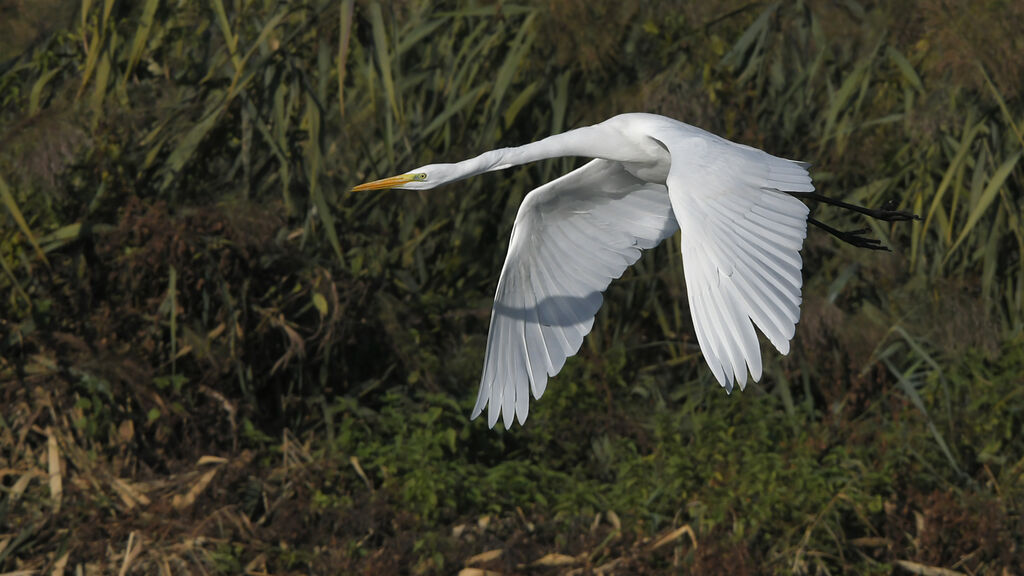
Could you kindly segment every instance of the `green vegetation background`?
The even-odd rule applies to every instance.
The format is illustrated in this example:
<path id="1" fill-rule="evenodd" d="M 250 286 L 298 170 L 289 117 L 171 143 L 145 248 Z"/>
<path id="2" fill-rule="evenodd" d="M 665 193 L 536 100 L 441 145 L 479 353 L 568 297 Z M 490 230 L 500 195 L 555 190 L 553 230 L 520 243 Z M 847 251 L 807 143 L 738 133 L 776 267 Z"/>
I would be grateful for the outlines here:
<path id="1" fill-rule="evenodd" d="M 1016 574 L 1024 573 L 1024 266 L 1024 169 L 1019 162 L 1024 146 L 1024 3 L 993 0 L 726 2 L 464 2 L 316 0 L 0 0 L 0 562 L 2 573 L 275 574 L 821 573 Z M 818 208 L 816 216 L 846 228 L 868 226 L 893 252 L 860 252 L 812 229 L 804 249 L 804 310 L 789 357 L 766 350 L 764 379 L 731 397 L 713 383 L 692 335 L 676 241 L 655 248 L 610 288 L 594 329 L 520 429 L 492 431 L 467 417 L 476 393 L 491 298 L 516 209 L 526 191 L 580 163 L 566 158 L 483 176 L 427 193 L 348 193 L 356 183 L 589 124 L 626 110 L 662 113 L 789 158 L 808 160 L 822 193 L 871 206 L 892 202 L 923 215 L 923 221 L 889 226 Z"/>

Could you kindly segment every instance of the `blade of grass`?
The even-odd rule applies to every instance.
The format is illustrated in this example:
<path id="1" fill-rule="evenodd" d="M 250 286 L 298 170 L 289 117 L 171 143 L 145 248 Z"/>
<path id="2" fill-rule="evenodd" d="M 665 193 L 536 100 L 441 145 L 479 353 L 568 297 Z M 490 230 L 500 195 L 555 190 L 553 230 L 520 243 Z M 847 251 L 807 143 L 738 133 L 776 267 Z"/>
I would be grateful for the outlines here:
<path id="1" fill-rule="evenodd" d="M 159 4 L 159 0 L 147 0 L 140 19 L 140 23 L 132 42 L 124 75 L 125 82 L 130 77 L 142 54 L 147 44 L 148 38 L 153 26 L 155 14 Z"/>
<path id="2" fill-rule="evenodd" d="M 998 250 L 999 240 L 1001 239 L 1002 221 L 1004 217 L 1004 211 L 998 211 L 995 226 L 990 228 L 988 240 L 985 245 L 982 260 L 982 298 L 984 302 L 986 311 L 989 310 L 993 302 L 993 289 L 995 282 L 998 263 Z"/>
<path id="3" fill-rule="evenodd" d="M 83 32 L 87 24 L 88 19 L 88 15 L 91 9 L 92 0 L 82 0 L 81 6 L 80 21 L 80 25 Z"/>
<path id="4" fill-rule="evenodd" d="M 93 116 L 91 120 L 91 125 L 95 131 L 102 116 L 104 102 L 107 91 L 111 69 L 111 65 L 109 53 L 105 53 L 101 58 L 96 74 L 95 84 L 90 104 Z"/>
<path id="5" fill-rule="evenodd" d="M 988 147 L 984 146 L 979 149 L 978 153 L 973 160 L 973 171 L 970 182 L 967 200 L 967 208 L 977 206 L 984 189 L 987 172 L 985 168 L 988 164 Z M 954 202 L 951 208 L 950 220 L 955 221 L 958 208 L 961 202 Z M 953 244 L 952 229 L 950 228 L 946 238 L 948 244 Z"/>
<path id="6" fill-rule="evenodd" d="M 374 45 L 386 96 L 395 119 L 399 119 L 401 115 L 393 78 L 390 54 L 381 6 L 378 2 L 372 2 L 370 6 L 370 16 Z"/>
<path id="7" fill-rule="evenodd" d="M 102 48 L 103 40 L 102 30 L 93 26 L 91 33 L 91 41 L 86 48 L 87 52 L 86 61 L 81 83 L 76 94 L 76 100 L 80 98 L 88 84 L 98 63 Z M 83 37 L 88 36 L 83 27 L 82 34 Z M 86 24 L 83 20 L 83 26 Z"/>
<path id="8" fill-rule="evenodd" d="M 230 22 L 224 8 L 222 0 L 213 0 L 211 6 L 216 16 L 217 23 L 223 36 L 236 73 L 241 71 L 243 64 L 239 57 L 237 48 L 238 42 L 238 36 L 232 32 Z"/>
<path id="9" fill-rule="evenodd" d="M 354 0 L 344 0 L 339 11 L 339 49 L 337 58 L 338 94 L 340 115 L 344 120 L 345 114 L 344 86 L 347 69 L 346 63 L 350 49 L 351 33 L 353 22 L 353 16 Z"/>
<path id="10" fill-rule="evenodd" d="M 160 191 L 166 191 L 176 181 L 177 177 L 192 158 L 200 144 L 220 118 L 222 107 L 217 106 L 210 112 L 203 119 L 192 127 L 178 143 L 168 157 L 163 166 L 164 177 L 160 185 Z"/>
<path id="11" fill-rule="evenodd" d="M 540 86 L 540 81 L 534 81 L 521 91 L 519 95 L 513 100 L 505 110 L 503 117 L 503 125 L 505 129 L 511 127 L 520 111 L 529 103 L 539 90 Z"/>
<path id="12" fill-rule="evenodd" d="M 504 16 L 516 16 L 529 13 L 533 13 L 537 10 L 530 6 L 526 6 L 510 4 L 501 4 L 471 8 L 465 8 L 455 11 L 437 12 L 437 16 L 487 17 Z"/>
<path id="13" fill-rule="evenodd" d="M 8 209 L 12 217 L 19 228 L 33 247 L 39 258 L 49 267 L 49 263 L 44 253 L 37 242 L 20 209 L 8 185 L 2 176 L 0 176 L 0 199 Z"/>
<path id="14" fill-rule="evenodd" d="M 105 29 L 108 24 L 111 13 L 116 0 L 105 0 L 102 19 L 102 27 Z"/>
<path id="15" fill-rule="evenodd" d="M 28 116 L 34 116 L 39 113 L 41 96 L 42 92 L 46 85 L 57 73 L 61 72 L 62 67 L 56 67 L 48 71 L 38 78 L 34 84 L 30 93 L 28 111 Z"/>
<path id="16" fill-rule="evenodd" d="M 534 12 L 525 18 L 518 31 L 494 80 L 494 86 L 490 94 L 485 112 L 493 114 L 500 106 L 507 90 L 513 79 L 515 72 L 521 68 L 535 35 L 532 24 L 536 15 Z M 496 113 L 493 117 L 497 118 Z"/>
<path id="17" fill-rule="evenodd" d="M 401 35 L 396 50 L 396 54 L 400 56 L 404 54 L 417 45 L 420 40 L 433 36 L 437 29 L 449 21 L 447 18 L 440 18 L 425 23 L 410 30 L 404 31 Z"/>
<path id="18" fill-rule="evenodd" d="M 977 61 L 977 65 L 991 92 L 1004 116 L 1007 123 L 1014 133 L 1022 148 L 1024 148 L 1024 135 L 1016 123 L 1002 95 L 996 87 L 980 61 Z"/>
<path id="19" fill-rule="evenodd" d="M 24 290 L 13 271 L 9 266 L 6 258 L 0 258 L 0 267 L 2 267 L 16 293 L 22 297 L 30 308 L 32 307 L 32 301 L 26 291 Z"/>
<path id="20" fill-rule="evenodd" d="M 941 203 L 943 197 L 957 172 L 964 163 L 973 141 L 984 126 L 982 121 L 973 124 L 974 112 L 971 108 L 964 124 L 965 128 L 953 158 L 950 162 L 938 187 L 932 196 L 932 200 L 921 230 L 922 235 L 926 234 L 932 219 Z M 921 246 L 925 244 L 922 237 Z"/>
<path id="21" fill-rule="evenodd" d="M 288 13 L 287 8 L 284 8 L 267 21 L 256 40 L 240 60 L 223 106 L 227 108 L 237 95 L 259 71 L 263 70 L 262 62 L 258 62 L 251 70 L 246 71 L 246 66 L 253 54 L 264 44 Z M 303 27 L 292 32 L 289 38 L 284 39 L 281 44 L 287 44 L 291 39 L 305 31 Z M 264 55 L 261 61 L 267 61 L 274 57 L 273 53 Z M 310 15 L 310 21 L 316 21 L 318 14 Z"/>
<path id="22" fill-rule="evenodd" d="M 756 74 L 761 77 L 760 73 L 764 68 L 760 65 L 765 61 L 764 49 L 765 43 L 770 30 L 771 15 L 778 9 L 779 3 L 777 2 L 769 6 L 760 16 L 747 32 L 754 32 L 754 38 L 755 42 L 749 50 L 750 56 L 745 67 L 736 79 L 737 83 L 742 84 L 749 82 L 750 78 Z M 742 53 L 748 51 L 745 49 L 737 55 L 742 58 Z"/>
<path id="23" fill-rule="evenodd" d="M 740 36 L 733 45 L 729 52 L 722 57 L 719 64 L 732 68 L 736 68 L 741 62 L 744 55 L 749 51 L 755 40 L 762 36 L 767 29 L 772 16 L 779 7 L 779 3 L 775 2 L 768 6 Z"/>
<path id="24" fill-rule="evenodd" d="M 80 98 L 89 82 L 102 53 L 109 18 L 114 4 L 114 0 L 105 0 L 102 18 L 100 25 L 92 30 L 92 40 L 86 47 L 87 54 L 86 63 L 81 84 L 76 95 L 76 99 Z M 88 23 L 88 14 L 92 3 L 88 0 L 83 0 L 82 21 L 82 34 L 83 38 L 87 35 L 85 31 Z"/>
<path id="25" fill-rule="evenodd" d="M 1020 159 L 1024 150 L 1018 152 L 1004 162 L 991 177 L 988 184 L 977 203 L 973 208 L 958 238 L 950 248 L 942 262 L 944 266 L 956 249 L 965 239 L 995 199 L 998 193 Z"/>
<path id="26" fill-rule="evenodd" d="M 322 169 L 322 156 L 320 138 L 321 115 L 320 110 L 312 95 L 307 93 L 307 123 L 310 128 L 310 140 L 307 150 L 307 158 L 309 162 L 308 175 L 310 186 L 310 196 L 317 209 L 318 216 L 323 224 L 330 243 L 342 268 L 347 268 L 332 214 L 319 185 L 319 175 Z"/>
<path id="27" fill-rule="evenodd" d="M 860 60 L 849 75 L 845 78 L 839 89 L 832 95 L 828 109 L 825 116 L 825 124 L 819 144 L 819 155 L 823 152 L 824 148 L 828 141 L 835 137 L 835 128 L 841 112 L 846 109 L 848 102 L 860 86 L 865 75 L 874 57 Z"/>
<path id="28" fill-rule="evenodd" d="M 565 130 L 565 118 L 568 105 L 569 93 L 569 85 L 571 77 L 571 71 L 566 71 L 557 77 L 554 84 L 554 91 L 551 104 L 552 114 L 551 129 L 553 134 L 558 134 Z"/>
<path id="29" fill-rule="evenodd" d="M 909 376 L 914 374 L 923 361 L 919 360 L 902 373 L 890 360 L 882 361 L 897 380 L 898 385 L 925 418 L 929 431 L 954 470 L 959 474 L 963 474 L 962 470 L 944 438 L 934 423 L 919 393 L 909 380 Z"/>
<path id="30" fill-rule="evenodd" d="M 900 71 L 909 84 L 919 93 L 924 94 L 924 87 L 920 77 L 905 56 L 891 45 L 887 47 L 886 53 Z"/>
<path id="31" fill-rule="evenodd" d="M 481 86 L 475 89 L 470 91 L 463 95 L 451 105 L 444 108 L 442 112 L 432 119 L 431 123 L 423 129 L 423 135 L 429 135 L 435 133 L 453 116 L 464 110 L 481 93 L 485 87 Z"/>

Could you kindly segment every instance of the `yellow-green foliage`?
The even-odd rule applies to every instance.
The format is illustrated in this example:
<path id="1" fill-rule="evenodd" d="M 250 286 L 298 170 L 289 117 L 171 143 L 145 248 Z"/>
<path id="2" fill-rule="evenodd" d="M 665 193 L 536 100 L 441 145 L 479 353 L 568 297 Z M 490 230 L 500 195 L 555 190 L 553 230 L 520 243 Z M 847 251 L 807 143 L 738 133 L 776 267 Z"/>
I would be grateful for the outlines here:
<path id="1" fill-rule="evenodd" d="M 604 2 L 575 0 L 515 2 L 278 0 L 0 0 L 0 499 L 0 571 L 163 573 L 455 573 L 467 563 L 506 573 L 889 573 L 895 569 L 999 574 L 1024 572 L 1024 335 L 1024 108 L 1021 3 L 995 1 Z M 532 140 L 627 111 L 660 112 L 785 157 L 810 161 L 821 193 L 874 207 L 889 203 L 922 214 L 920 223 L 871 226 L 893 254 L 863 253 L 812 230 L 804 248 L 804 313 L 789 357 L 766 352 L 764 379 L 731 397 L 712 383 L 692 334 L 676 241 L 653 250 L 611 287 L 584 348 L 553 381 L 523 430 L 493 431 L 467 418 L 476 392 L 491 298 L 516 210 L 527 191 L 582 162 L 566 158 L 482 176 L 427 193 L 347 191 L 363 181 Z M 825 207 L 815 216 L 845 228 L 864 225 Z"/>

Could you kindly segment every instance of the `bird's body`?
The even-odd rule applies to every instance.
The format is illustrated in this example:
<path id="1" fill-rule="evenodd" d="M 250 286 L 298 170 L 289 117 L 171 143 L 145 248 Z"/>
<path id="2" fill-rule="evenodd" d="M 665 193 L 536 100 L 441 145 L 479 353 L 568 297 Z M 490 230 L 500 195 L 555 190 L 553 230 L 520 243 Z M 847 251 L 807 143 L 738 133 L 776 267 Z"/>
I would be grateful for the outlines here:
<path id="1" fill-rule="evenodd" d="M 636 113 L 617 116 L 596 125 L 571 130 L 524 146 L 494 150 L 460 163 L 428 165 L 406 174 L 359 186 L 356 190 L 384 188 L 425 189 L 477 174 L 553 157 L 578 156 L 595 158 L 591 162 L 528 193 L 518 210 L 506 259 L 497 285 L 480 388 L 473 418 L 487 408 L 491 427 L 502 414 L 505 428 L 528 417 L 530 395 L 540 399 L 548 382 L 579 349 L 602 302 L 602 292 L 647 250 L 679 231 L 688 298 L 698 343 L 716 380 L 730 392 L 735 382 L 743 389 L 749 372 L 756 382 L 762 374 L 761 359 L 755 324 L 781 354 L 787 354 L 799 318 L 802 286 L 800 249 L 807 230 L 808 208 L 793 195 L 814 193 L 806 164 L 780 158 L 664 116 Z"/>

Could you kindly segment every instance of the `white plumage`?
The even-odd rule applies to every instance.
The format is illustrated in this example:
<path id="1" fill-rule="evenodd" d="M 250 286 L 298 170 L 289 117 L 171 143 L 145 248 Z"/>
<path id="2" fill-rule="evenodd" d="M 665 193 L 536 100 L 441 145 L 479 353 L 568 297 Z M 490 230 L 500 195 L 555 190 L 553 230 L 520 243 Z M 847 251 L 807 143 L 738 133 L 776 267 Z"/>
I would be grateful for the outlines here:
<path id="1" fill-rule="evenodd" d="M 486 408 L 490 427 L 502 416 L 505 427 L 528 419 L 530 395 L 539 399 L 568 357 L 577 353 L 603 300 L 602 292 L 647 250 L 679 231 L 688 299 L 698 343 L 715 379 L 728 390 L 746 384 L 748 371 L 756 382 L 763 372 L 755 325 L 782 355 L 788 353 L 800 312 L 802 278 L 800 250 L 807 230 L 808 207 L 788 193 L 814 192 L 806 164 L 779 158 L 666 117 L 649 114 L 623 114 L 596 125 L 577 129 L 520 147 L 494 150 L 460 163 L 428 165 L 406 174 L 358 186 L 356 190 L 384 188 L 425 189 L 480 173 L 550 157 L 585 156 L 597 159 L 528 193 L 518 211 L 509 248 L 496 291 L 481 382 L 473 418 Z"/>

